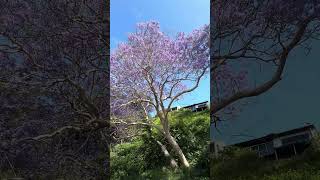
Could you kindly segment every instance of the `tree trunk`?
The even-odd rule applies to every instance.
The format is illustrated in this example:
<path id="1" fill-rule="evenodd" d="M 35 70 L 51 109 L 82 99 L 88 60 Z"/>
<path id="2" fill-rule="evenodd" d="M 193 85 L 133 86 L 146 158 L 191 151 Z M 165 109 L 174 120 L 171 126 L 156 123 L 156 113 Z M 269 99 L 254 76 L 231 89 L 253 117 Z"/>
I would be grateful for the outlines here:
<path id="1" fill-rule="evenodd" d="M 154 137 L 153 137 L 151 128 L 150 127 L 146 127 L 146 131 L 147 129 L 148 134 L 153 140 L 157 142 L 157 143 L 160 147 L 162 151 L 163 152 L 165 157 L 169 160 L 170 164 L 170 166 L 174 169 L 175 169 L 179 166 L 178 165 L 176 161 L 170 154 L 165 145 L 163 144 Z M 147 115 L 147 112 L 146 115 L 146 119 L 148 123 L 148 119 L 149 119 Z"/>
<path id="2" fill-rule="evenodd" d="M 158 114 L 161 123 L 163 127 L 165 137 L 172 148 L 178 157 L 184 168 L 189 169 L 190 166 L 189 163 L 180 147 L 176 141 L 176 139 L 171 135 L 170 131 L 169 122 L 167 117 L 162 115 L 163 114 Z"/>
<path id="3" fill-rule="evenodd" d="M 170 154 L 166 148 L 165 145 L 163 145 L 160 141 L 156 140 L 156 141 L 161 148 L 161 149 L 165 156 L 169 161 L 170 162 L 170 166 L 174 169 L 176 169 L 178 166 L 177 162 L 175 160 Z"/>
<path id="4" fill-rule="evenodd" d="M 181 162 L 183 166 L 184 167 L 188 169 L 189 169 L 190 166 L 189 163 L 180 147 L 173 136 L 171 135 L 169 131 L 167 131 L 165 137 L 166 135 L 166 138 L 168 142 L 172 147 L 176 154 L 178 155 L 179 159 Z"/>

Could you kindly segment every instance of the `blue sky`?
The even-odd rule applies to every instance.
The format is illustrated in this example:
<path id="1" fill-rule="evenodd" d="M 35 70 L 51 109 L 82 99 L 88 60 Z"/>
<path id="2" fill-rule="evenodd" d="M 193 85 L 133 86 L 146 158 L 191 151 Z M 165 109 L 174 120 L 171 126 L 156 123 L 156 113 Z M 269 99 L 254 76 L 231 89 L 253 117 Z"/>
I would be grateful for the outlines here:
<path id="1" fill-rule="evenodd" d="M 136 23 L 153 20 L 159 22 L 162 30 L 166 33 L 173 35 L 179 32 L 183 32 L 188 33 L 195 29 L 199 28 L 205 24 L 209 24 L 210 16 L 210 0 L 163 0 L 159 1 L 145 0 L 137 0 L 133 1 L 123 0 L 111 0 L 110 4 L 111 6 L 111 23 L 110 27 L 111 33 L 110 37 L 111 47 L 111 51 L 116 48 L 119 42 L 125 42 L 129 32 L 134 32 Z M 184 106 L 203 101 L 209 101 L 210 95 L 209 74 L 200 84 L 198 89 L 184 96 L 185 97 L 173 105 L 175 106 Z"/>
<path id="2" fill-rule="evenodd" d="M 233 137 L 234 134 L 244 133 L 255 137 L 259 137 L 272 132 L 279 132 L 293 128 L 301 127 L 307 122 L 312 123 L 320 128 L 320 115 L 319 106 L 320 98 L 319 94 L 320 90 L 320 85 L 319 81 L 320 77 L 318 54 L 320 50 L 320 43 L 313 43 L 313 48 L 312 53 L 306 57 L 300 49 L 291 55 L 284 74 L 284 79 L 272 89 L 269 92 L 251 100 L 254 102 L 247 106 L 241 114 L 234 119 L 223 124 L 220 130 L 221 134 L 217 133 L 215 129 L 211 127 L 211 137 L 223 141 L 228 144 L 250 139 L 249 137 Z M 135 31 L 135 23 L 153 20 L 160 22 L 161 27 L 164 32 L 173 34 L 182 31 L 187 33 L 205 24 L 209 24 L 210 16 L 210 0 L 164 0 L 160 1 L 142 0 L 129 1 L 127 0 L 111 0 L 111 49 L 114 49 L 120 41 L 125 41 L 129 32 Z M 201 82 L 199 89 L 184 97 L 184 99 L 174 105 L 182 106 L 210 99 L 209 86 L 209 76 Z"/>
<path id="3" fill-rule="evenodd" d="M 227 144 L 231 144 L 263 136 L 272 133 L 276 133 L 304 126 L 308 123 L 314 124 L 320 130 L 320 115 L 319 106 L 320 98 L 319 94 L 320 90 L 320 82 L 319 84 L 320 74 L 319 68 L 320 66 L 319 56 L 320 48 L 320 42 L 313 41 L 311 45 L 313 47 L 309 55 L 304 55 L 304 49 L 296 48 L 289 56 L 284 72 L 282 80 L 266 93 L 250 99 L 248 105 L 244 107 L 242 112 L 235 118 L 219 125 L 220 134 L 215 128 L 211 127 L 211 138 L 213 139 L 222 141 Z M 244 134 L 249 136 L 233 136 L 238 134 Z"/>

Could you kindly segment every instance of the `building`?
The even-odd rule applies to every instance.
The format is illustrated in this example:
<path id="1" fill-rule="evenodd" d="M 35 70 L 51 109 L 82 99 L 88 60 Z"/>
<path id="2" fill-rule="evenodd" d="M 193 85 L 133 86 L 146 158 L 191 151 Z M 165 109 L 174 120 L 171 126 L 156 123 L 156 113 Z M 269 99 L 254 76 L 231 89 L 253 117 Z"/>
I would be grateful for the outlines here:
<path id="1" fill-rule="evenodd" d="M 179 106 L 175 107 L 171 108 L 170 107 L 169 112 L 174 111 L 181 109 L 181 107 Z"/>
<path id="2" fill-rule="evenodd" d="M 252 150 L 257 152 L 260 157 L 270 158 L 272 159 L 287 158 L 292 156 L 298 154 L 302 153 L 306 148 L 310 144 L 311 140 L 317 133 L 316 129 L 314 125 L 309 125 L 303 127 L 294 129 L 287 131 L 275 134 L 271 134 L 255 139 L 239 143 L 232 145 L 238 147 L 249 148 Z"/>
<path id="3" fill-rule="evenodd" d="M 175 107 L 169 109 L 169 112 L 181 109 L 182 108 L 186 109 L 190 109 L 191 111 L 196 112 L 202 111 L 208 109 L 209 105 L 208 106 L 208 101 L 204 101 L 206 102 L 202 102 L 194 104 L 188 106 L 182 107 L 179 106 Z"/>
<path id="4" fill-rule="evenodd" d="M 206 102 L 202 102 L 198 103 L 183 107 L 184 108 L 192 110 L 194 112 L 202 111 L 208 109 L 208 101 L 204 101 Z"/>

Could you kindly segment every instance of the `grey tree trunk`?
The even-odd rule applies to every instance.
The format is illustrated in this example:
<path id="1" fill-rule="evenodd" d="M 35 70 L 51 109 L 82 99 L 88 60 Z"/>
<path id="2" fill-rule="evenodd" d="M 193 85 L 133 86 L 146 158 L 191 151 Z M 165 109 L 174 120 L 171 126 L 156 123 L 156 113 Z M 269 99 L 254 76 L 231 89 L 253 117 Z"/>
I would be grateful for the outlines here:
<path id="1" fill-rule="evenodd" d="M 158 114 L 160 119 L 160 121 L 163 127 L 165 137 L 170 145 L 171 146 L 178 157 L 184 168 L 189 169 L 190 167 L 190 165 L 183 152 L 178 144 L 176 140 L 171 134 L 170 132 L 169 121 L 167 117 L 160 114 Z"/>
<path id="2" fill-rule="evenodd" d="M 166 133 L 166 138 L 168 142 L 172 147 L 176 154 L 178 155 L 179 159 L 181 162 L 183 166 L 183 167 L 188 168 L 190 167 L 190 165 L 183 152 L 173 136 L 171 134 L 168 130 Z"/>
<path id="3" fill-rule="evenodd" d="M 170 154 L 165 146 L 166 145 L 163 145 L 160 141 L 156 140 L 156 141 L 161 148 L 161 149 L 165 156 L 169 161 L 170 162 L 170 166 L 174 169 L 176 169 L 178 166 L 177 162 L 175 160 Z"/>

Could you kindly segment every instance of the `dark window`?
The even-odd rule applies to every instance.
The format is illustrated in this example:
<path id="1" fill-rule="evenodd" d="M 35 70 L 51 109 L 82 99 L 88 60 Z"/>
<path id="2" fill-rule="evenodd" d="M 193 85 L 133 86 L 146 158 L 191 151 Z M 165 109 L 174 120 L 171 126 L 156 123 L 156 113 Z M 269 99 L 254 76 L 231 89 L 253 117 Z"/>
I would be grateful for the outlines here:
<path id="1" fill-rule="evenodd" d="M 289 144 L 302 142 L 310 140 L 309 139 L 309 134 L 307 133 L 299 135 L 298 135 L 286 138 L 282 140 L 282 142 L 284 145 Z"/>

